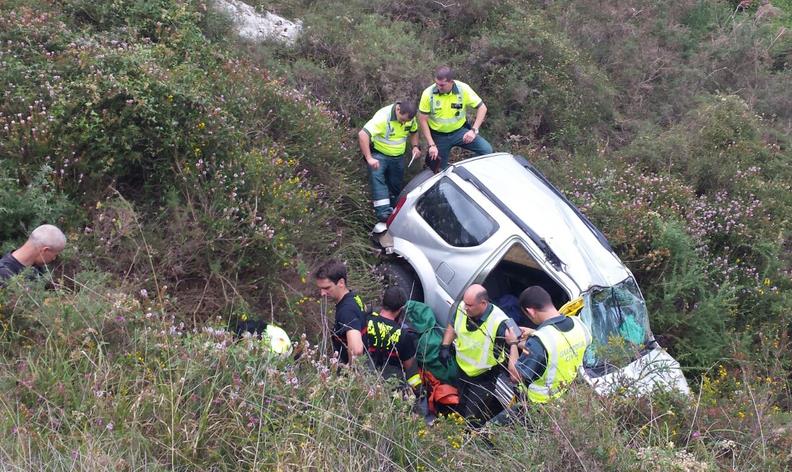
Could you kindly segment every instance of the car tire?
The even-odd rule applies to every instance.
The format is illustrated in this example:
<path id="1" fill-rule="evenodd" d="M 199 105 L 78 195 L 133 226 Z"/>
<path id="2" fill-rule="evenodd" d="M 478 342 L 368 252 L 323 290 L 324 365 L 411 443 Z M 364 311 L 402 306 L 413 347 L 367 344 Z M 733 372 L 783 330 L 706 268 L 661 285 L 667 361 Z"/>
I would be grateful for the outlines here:
<path id="1" fill-rule="evenodd" d="M 394 286 L 402 287 L 409 299 L 423 302 L 424 297 L 423 290 L 421 283 L 414 271 L 405 263 L 394 261 L 384 261 L 377 266 L 377 273 L 382 276 L 385 287 Z"/>
<path id="2" fill-rule="evenodd" d="M 400 194 L 399 198 L 406 196 L 410 192 L 425 182 L 430 178 L 435 175 L 433 171 L 427 168 L 423 170 L 410 180 L 404 188 Z"/>

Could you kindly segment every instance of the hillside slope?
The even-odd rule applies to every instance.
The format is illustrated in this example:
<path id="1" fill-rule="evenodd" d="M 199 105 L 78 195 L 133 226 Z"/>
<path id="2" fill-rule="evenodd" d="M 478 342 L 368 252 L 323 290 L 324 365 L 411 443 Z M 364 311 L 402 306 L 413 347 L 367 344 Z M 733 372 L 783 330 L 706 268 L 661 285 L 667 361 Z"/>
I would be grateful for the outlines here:
<path id="1" fill-rule="evenodd" d="M 0 182 L 0 246 L 12 250 L 41 221 L 65 228 L 70 242 L 49 283 L 15 283 L 0 292 L 2 327 L 0 458 L 8 469 L 361 470 L 533 469 L 630 470 L 784 469 L 790 463 L 790 369 L 792 177 L 791 5 L 737 7 L 713 0 L 667 4 L 638 0 L 608 6 L 583 0 L 549 3 L 479 0 L 444 6 L 441 2 L 277 1 L 255 5 L 303 22 L 304 32 L 294 45 L 248 43 L 234 36 L 229 21 L 200 0 L 11 1 L 0 4 Z M 482 132 L 498 149 L 521 153 L 539 166 L 604 232 L 644 289 L 656 338 L 683 364 L 695 397 L 600 398 L 578 384 L 565 404 L 540 409 L 515 427 L 496 430 L 494 450 L 451 417 L 428 429 L 408 412 L 412 405 L 357 370 L 338 375 L 321 336 L 327 321 L 309 277 L 312 267 L 329 255 L 345 259 L 353 269 L 351 282 L 371 302 L 379 295 L 367 234 L 373 219 L 355 133 L 376 109 L 399 96 L 414 96 L 431 82 L 434 65 L 448 62 L 480 93 L 491 111 Z M 307 351 L 298 363 L 268 358 L 251 342 L 235 344 L 222 329 L 244 311 L 281 323 Z"/>

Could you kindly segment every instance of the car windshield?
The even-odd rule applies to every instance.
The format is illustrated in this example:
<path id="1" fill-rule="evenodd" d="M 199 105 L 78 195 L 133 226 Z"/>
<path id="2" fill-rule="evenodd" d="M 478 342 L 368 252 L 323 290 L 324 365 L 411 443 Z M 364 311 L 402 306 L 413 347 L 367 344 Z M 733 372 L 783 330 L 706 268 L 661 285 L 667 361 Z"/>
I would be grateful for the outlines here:
<path id="1" fill-rule="evenodd" d="M 591 329 L 593 339 L 584 356 L 584 367 L 604 373 L 614 368 L 618 369 L 628 364 L 638 356 L 654 340 L 650 330 L 646 304 L 634 279 L 631 277 L 618 284 L 607 288 L 596 287 L 584 294 L 584 307 L 581 313 L 581 317 Z"/>

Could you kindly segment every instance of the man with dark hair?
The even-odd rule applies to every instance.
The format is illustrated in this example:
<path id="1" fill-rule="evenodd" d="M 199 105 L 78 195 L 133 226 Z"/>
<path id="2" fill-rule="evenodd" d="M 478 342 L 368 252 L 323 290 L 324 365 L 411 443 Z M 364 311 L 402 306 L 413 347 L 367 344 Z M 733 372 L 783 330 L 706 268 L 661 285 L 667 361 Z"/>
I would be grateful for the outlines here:
<path id="1" fill-rule="evenodd" d="M 27 267 L 32 267 L 39 272 L 49 264 L 53 262 L 60 252 L 65 248 L 66 238 L 62 231 L 54 225 L 46 224 L 34 229 L 25 243 L 19 248 L 0 257 L 0 286 L 4 286 L 8 279 L 20 273 Z"/>
<path id="2" fill-rule="evenodd" d="M 508 344 L 517 344 L 519 351 L 511 351 L 508 368 L 513 380 L 522 382 L 527 388 L 527 398 L 534 403 L 545 403 L 562 395 L 568 386 L 575 378 L 583 360 L 584 353 L 592 339 L 588 327 L 576 316 L 563 316 L 553 305 L 550 295 L 540 286 L 527 287 L 520 295 L 519 302 L 522 311 L 538 327 L 525 342 L 519 342 L 511 332 L 507 334 Z"/>
<path id="3" fill-rule="evenodd" d="M 322 297 L 329 298 L 336 302 L 335 309 L 335 318 L 332 336 L 333 348 L 338 354 L 340 363 L 349 363 L 351 358 L 364 354 L 364 347 L 362 339 L 362 333 L 364 322 L 364 312 L 365 306 L 359 296 L 355 295 L 347 286 L 347 268 L 342 262 L 331 260 L 323 264 L 315 271 L 314 276 L 318 288 Z"/>
<path id="4" fill-rule="evenodd" d="M 378 221 L 385 222 L 392 212 L 403 185 L 404 167 L 403 157 L 406 149 L 406 141 L 410 140 L 413 159 L 420 155 L 420 150 L 417 131 L 418 127 L 415 117 L 416 107 L 413 102 L 404 99 L 379 109 L 358 133 L 358 137 L 360 149 L 368 166 L 373 204 Z"/>
<path id="5" fill-rule="evenodd" d="M 414 389 L 420 386 L 420 379 L 414 357 L 416 352 L 416 337 L 404 320 L 404 309 L 408 298 L 400 287 L 392 286 L 384 290 L 381 310 L 373 312 L 367 316 L 367 321 L 364 331 L 364 340 L 372 365 L 385 378 L 397 378 L 402 382 L 406 381 Z"/>
<path id="6" fill-rule="evenodd" d="M 448 65 L 436 68 L 434 84 L 424 90 L 420 99 L 418 119 L 422 133 L 429 146 L 430 167 L 436 172 L 447 167 L 451 149 L 457 146 L 471 151 L 476 155 L 493 153 L 492 146 L 478 133 L 488 109 L 481 99 L 469 85 L 454 79 L 454 72 Z M 472 125 L 467 124 L 467 109 L 476 109 L 475 119 Z"/>
<path id="7" fill-rule="evenodd" d="M 518 330 L 512 320 L 490 301 L 487 291 L 482 285 L 474 284 L 465 291 L 452 322 L 447 326 L 440 353 L 441 360 L 449 363 L 451 344 L 455 340 L 455 358 L 460 370 L 459 382 L 460 398 L 462 414 L 470 421 L 473 427 L 479 427 L 504 408 L 495 395 L 496 382 L 499 375 L 505 372 L 505 366 L 510 349 L 506 343 L 506 334 Z M 516 347 L 512 348 L 516 357 Z"/>

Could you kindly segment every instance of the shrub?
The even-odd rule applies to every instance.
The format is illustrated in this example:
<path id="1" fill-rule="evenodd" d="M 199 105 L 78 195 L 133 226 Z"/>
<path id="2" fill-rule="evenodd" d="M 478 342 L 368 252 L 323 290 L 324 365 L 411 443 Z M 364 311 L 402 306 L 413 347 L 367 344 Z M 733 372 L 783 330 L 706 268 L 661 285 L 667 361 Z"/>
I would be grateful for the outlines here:
<path id="1" fill-rule="evenodd" d="M 66 228 L 71 225 L 65 225 L 65 218 L 74 214 L 76 210 L 64 195 L 54 189 L 50 179 L 51 169 L 45 165 L 38 173 L 33 175 L 31 182 L 21 182 L 17 173 L 12 170 L 7 161 L 0 163 L 0 242 L 0 250 L 5 251 L 16 247 L 25 240 L 31 231 L 41 224 L 46 223 L 54 224 Z"/>
<path id="2" fill-rule="evenodd" d="M 753 166 L 762 166 L 778 157 L 762 140 L 759 129 L 759 121 L 742 100 L 733 96 L 706 97 L 695 110 L 688 114 L 685 120 L 656 138 L 655 132 L 650 131 L 639 137 L 623 153 L 627 159 L 637 162 L 649 171 L 680 175 L 695 188 L 698 193 L 710 193 L 716 191 L 733 189 L 734 175 Z"/>
<path id="3" fill-rule="evenodd" d="M 309 87 L 321 99 L 331 103 L 345 117 L 352 119 L 354 124 L 362 126 L 377 109 L 401 97 L 411 98 L 417 102 L 420 91 L 431 82 L 431 76 L 435 61 L 434 51 L 424 46 L 414 25 L 401 21 L 392 21 L 375 14 L 363 14 L 359 11 L 348 11 L 348 6 L 337 6 L 338 16 L 328 17 L 325 10 L 331 6 L 323 5 L 321 11 L 313 12 L 304 18 L 306 31 L 299 41 L 299 63 L 295 65 L 292 77 L 298 87 Z"/>
<path id="4" fill-rule="evenodd" d="M 461 80 L 469 80 L 482 97 L 490 110 L 487 125 L 493 135 L 503 138 L 516 135 L 529 140 L 535 137 L 569 146 L 589 142 L 591 132 L 597 133 L 597 127 L 611 120 L 613 111 L 613 92 L 603 74 L 539 13 L 518 10 L 497 24 L 487 29 L 473 41 L 470 54 L 457 60 L 460 69 L 469 71 L 470 77 Z"/>

